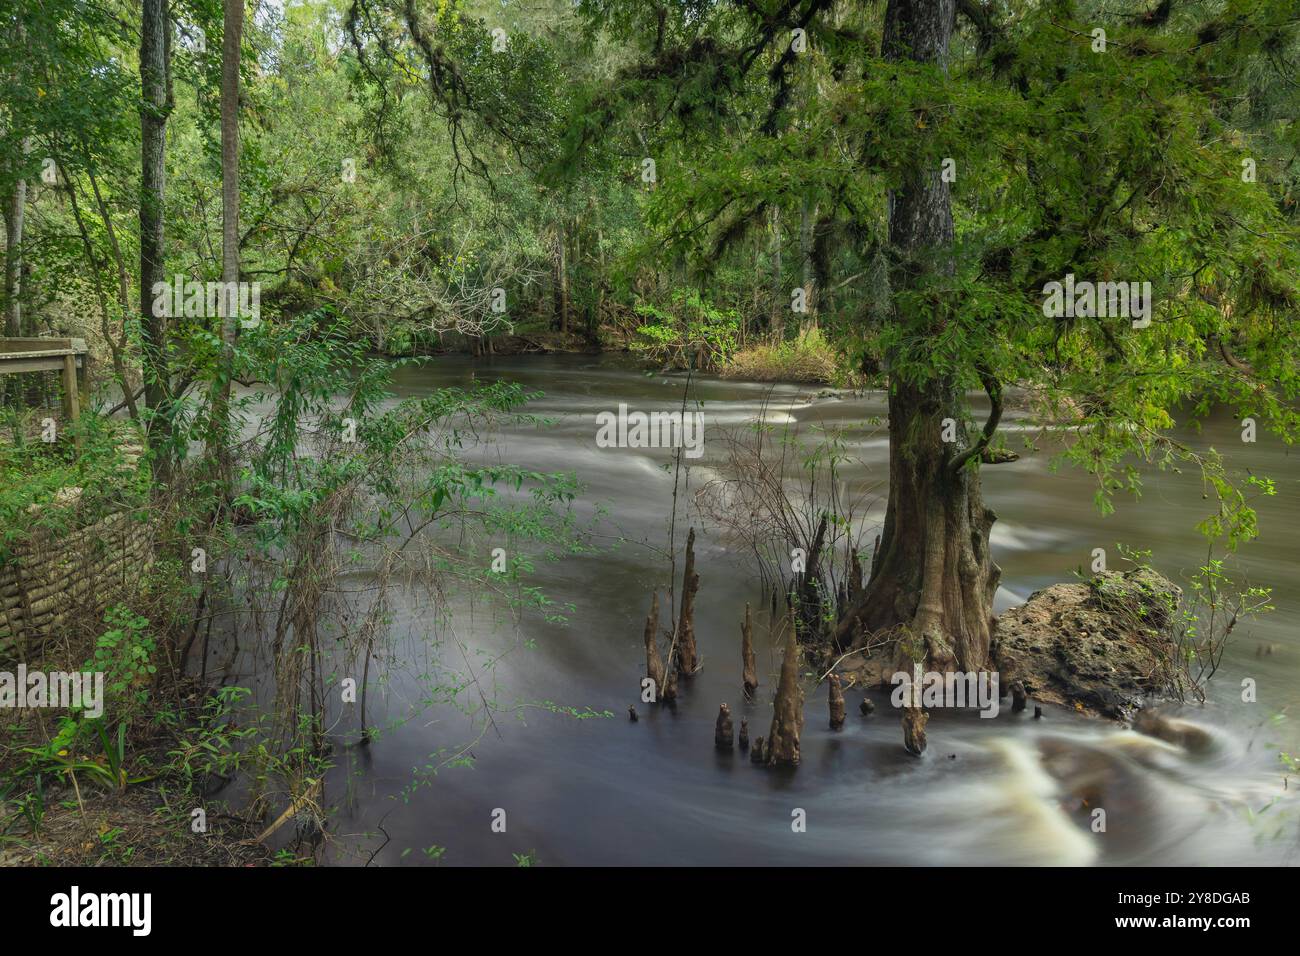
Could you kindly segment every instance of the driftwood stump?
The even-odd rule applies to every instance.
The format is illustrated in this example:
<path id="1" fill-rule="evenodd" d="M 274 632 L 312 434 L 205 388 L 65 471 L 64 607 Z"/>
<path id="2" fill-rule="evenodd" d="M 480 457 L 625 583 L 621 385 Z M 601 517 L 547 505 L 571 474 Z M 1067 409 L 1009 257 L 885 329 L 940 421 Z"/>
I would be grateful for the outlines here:
<path id="1" fill-rule="evenodd" d="M 652 593 L 652 602 L 649 614 L 646 619 L 644 635 L 647 677 L 654 682 L 654 692 L 656 702 L 665 692 L 665 670 L 658 651 L 656 638 L 658 629 L 659 609 L 659 603 L 657 591 Z"/>
<path id="2" fill-rule="evenodd" d="M 695 569 L 695 556 L 694 552 L 695 532 L 692 527 L 688 532 L 683 579 L 682 597 L 677 636 L 677 652 L 676 659 L 679 671 L 686 676 L 694 674 L 699 665 L 694 629 L 693 612 L 695 595 L 698 590 L 700 581 Z"/>
<path id="3" fill-rule="evenodd" d="M 750 605 L 746 602 L 745 609 L 745 617 L 741 626 L 742 632 L 742 677 L 743 687 L 746 699 L 752 699 L 758 685 L 755 658 L 752 639 L 753 632 Z"/>

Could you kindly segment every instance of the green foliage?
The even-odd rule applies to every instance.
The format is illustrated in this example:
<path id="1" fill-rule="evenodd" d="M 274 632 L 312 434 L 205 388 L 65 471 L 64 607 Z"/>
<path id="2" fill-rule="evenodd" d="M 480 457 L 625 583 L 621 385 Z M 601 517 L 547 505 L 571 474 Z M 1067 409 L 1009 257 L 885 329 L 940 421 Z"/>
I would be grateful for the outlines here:
<path id="1" fill-rule="evenodd" d="M 739 332 L 739 317 L 735 310 L 715 308 L 695 288 L 674 290 L 670 305 L 666 310 L 649 303 L 642 303 L 636 307 L 637 314 L 649 320 L 637 329 L 637 337 L 632 347 L 644 353 L 657 363 L 676 368 L 716 369 L 725 365 L 736 350 Z"/>
<path id="2" fill-rule="evenodd" d="M 60 440 L 54 443 L 28 440 L 19 428 L 14 428 L 12 443 L 0 443 L 0 568 L 14 559 L 14 549 L 38 530 L 56 537 L 92 523 L 108 513 L 144 503 L 148 485 L 148 471 L 127 460 L 123 448 L 125 443 L 138 441 L 133 431 L 87 414 L 75 426 L 61 430 Z M 71 489 L 80 491 L 68 498 Z"/>

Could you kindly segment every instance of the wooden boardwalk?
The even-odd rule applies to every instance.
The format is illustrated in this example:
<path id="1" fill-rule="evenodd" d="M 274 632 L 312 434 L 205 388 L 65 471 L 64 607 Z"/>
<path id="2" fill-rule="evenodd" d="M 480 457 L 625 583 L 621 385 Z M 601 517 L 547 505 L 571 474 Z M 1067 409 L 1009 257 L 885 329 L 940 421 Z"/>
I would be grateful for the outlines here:
<path id="1" fill-rule="evenodd" d="M 85 340 L 77 338 L 0 338 L 0 375 L 40 371 L 61 371 L 63 386 L 63 411 L 66 422 L 71 423 L 77 419 L 80 409 L 80 393 L 84 391 L 90 360 Z"/>

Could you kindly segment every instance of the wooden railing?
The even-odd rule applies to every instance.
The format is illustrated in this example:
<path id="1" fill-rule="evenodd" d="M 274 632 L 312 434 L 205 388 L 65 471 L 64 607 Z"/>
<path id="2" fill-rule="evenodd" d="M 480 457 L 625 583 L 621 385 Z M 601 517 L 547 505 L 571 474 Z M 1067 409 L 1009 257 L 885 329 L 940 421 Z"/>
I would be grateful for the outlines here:
<path id="1" fill-rule="evenodd" d="M 0 375 L 39 371 L 61 371 L 63 384 L 63 412 L 67 423 L 75 422 L 80 410 L 80 393 L 85 391 L 86 379 L 90 360 L 85 340 L 77 338 L 0 338 Z"/>

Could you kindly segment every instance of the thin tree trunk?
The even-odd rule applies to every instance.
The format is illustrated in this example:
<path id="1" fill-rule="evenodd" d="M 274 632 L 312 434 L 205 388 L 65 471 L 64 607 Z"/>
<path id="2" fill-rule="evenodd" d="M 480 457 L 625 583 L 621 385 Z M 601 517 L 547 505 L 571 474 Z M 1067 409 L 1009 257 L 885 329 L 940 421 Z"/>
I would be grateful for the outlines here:
<path id="1" fill-rule="evenodd" d="M 141 121 L 140 266 L 140 302 L 142 314 L 142 364 L 146 404 L 150 412 L 148 424 L 155 481 L 169 483 L 172 471 L 172 388 L 167 337 L 168 317 L 155 315 L 153 287 L 165 281 L 164 214 L 165 176 L 165 132 L 169 109 L 169 23 L 168 0 L 143 0 L 141 27 L 140 71 L 142 94 Z"/>
<path id="2" fill-rule="evenodd" d="M 562 219 L 556 227 L 555 282 L 555 308 L 561 332 L 567 334 L 569 327 L 569 297 L 566 250 L 566 228 Z"/>
<path id="3" fill-rule="evenodd" d="M 86 160 L 87 175 L 96 204 L 97 210 L 109 241 L 109 246 L 118 278 L 117 294 L 119 307 L 123 322 L 122 335 L 115 340 L 112 334 L 107 313 L 102 316 L 101 329 L 106 343 L 109 348 L 115 373 L 123 389 L 123 402 L 132 420 L 137 422 L 140 416 L 132 386 L 129 378 L 126 358 L 129 341 L 127 317 L 130 313 L 130 281 L 128 272 L 109 209 L 103 198 L 93 166 L 89 159 L 89 151 L 83 139 L 82 147 Z"/>
<path id="4" fill-rule="evenodd" d="M 771 280 L 772 288 L 772 298 L 768 334 L 774 341 L 782 338 L 784 310 L 788 302 L 782 287 L 782 245 L 780 208 L 774 206 L 772 210 L 772 231 L 771 250 L 772 272 Z"/>
<path id="5" fill-rule="evenodd" d="M 17 179 L 4 205 L 6 244 L 4 267 L 5 334 L 12 337 L 22 336 L 23 332 L 21 305 L 21 291 L 22 249 L 26 195 L 26 180 Z"/>
<path id="6" fill-rule="evenodd" d="M 109 348 L 115 374 L 123 390 L 125 403 L 134 421 L 138 414 L 127 373 L 127 369 L 123 350 L 111 335 L 108 295 L 104 290 L 100 274 L 101 264 L 92 244 L 77 197 L 75 186 L 70 181 L 66 187 L 72 213 L 81 238 L 95 293 L 99 303 L 101 316 L 101 331 Z"/>
<path id="7" fill-rule="evenodd" d="M 5 198 L 3 213 L 5 225 L 6 244 L 4 264 L 3 302 L 4 310 L 4 334 L 13 337 L 24 335 L 21 302 L 22 280 L 22 249 L 27 186 L 25 178 L 19 178 L 14 182 L 12 191 Z M 25 24 L 19 13 L 12 27 L 20 44 L 26 39 Z M 18 75 L 10 78 L 19 82 L 30 82 L 21 63 L 16 64 Z M 22 152 L 25 159 L 31 147 L 31 137 L 24 137 L 22 141 Z"/>
<path id="8" fill-rule="evenodd" d="M 802 273 L 801 278 L 805 296 L 805 311 L 800 324 L 801 331 L 806 331 L 817 326 L 817 293 L 813 257 L 817 216 L 817 206 L 805 200 L 801 208 L 800 237 L 800 250 Z"/>
<path id="9" fill-rule="evenodd" d="M 239 89 L 244 0 L 224 0 L 221 97 L 222 189 L 222 281 L 225 293 L 222 297 L 221 319 L 222 359 L 213 394 L 211 431 L 208 437 L 208 454 L 216 456 L 222 482 L 228 479 L 229 410 L 239 296 L 236 290 L 240 277 L 239 238 L 240 194 L 239 163 Z"/>

